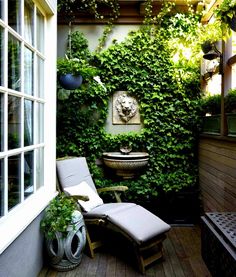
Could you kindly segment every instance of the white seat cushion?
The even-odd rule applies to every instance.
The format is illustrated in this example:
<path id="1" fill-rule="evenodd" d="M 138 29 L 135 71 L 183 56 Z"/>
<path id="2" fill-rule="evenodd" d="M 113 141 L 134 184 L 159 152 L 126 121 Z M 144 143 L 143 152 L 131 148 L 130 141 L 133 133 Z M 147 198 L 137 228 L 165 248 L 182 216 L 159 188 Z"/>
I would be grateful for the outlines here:
<path id="1" fill-rule="evenodd" d="M 153 238 L 163 234 L 169 230 L 170 226 L 158 217 L 144 208 L 138 205 L 130 206 L 126 209 L 120 210 L 114 213 L 110 213 L 108 216 L 108 220 L 109 220 L 115 225 L 120 227 L 124 231 L 128 234 L 139 244 L 144 243 Z"/>
<path id="2" fill-rule="evenodd" d="M 88 212 L 94 208 L 103 204 L 103 201 L 95 191 L 84 181 L 83 181 L 77 185 L 72 186 L 63 188 L 65 189 L 63 190 L 67 192 L 71 195 L 77 196 L 75 195 L 82 196 L 88 196 L 89 200 L 88 201 L 78 200 L 78 202 L 84 210 L 84 211 Z"/>

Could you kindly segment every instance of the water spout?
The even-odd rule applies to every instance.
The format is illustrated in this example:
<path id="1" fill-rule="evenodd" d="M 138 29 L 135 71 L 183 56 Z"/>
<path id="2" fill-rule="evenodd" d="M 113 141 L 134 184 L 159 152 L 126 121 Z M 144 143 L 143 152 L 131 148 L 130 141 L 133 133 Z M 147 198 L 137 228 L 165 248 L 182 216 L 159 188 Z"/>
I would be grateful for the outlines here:
<path id="1" fill-rule="evenodd" d="M 120 152 L 125 155 L 127 155 L 132 151 L 132 147 L 128 145 L 124 145 L 126 146 L 121 146 L 120 148 Z"/>

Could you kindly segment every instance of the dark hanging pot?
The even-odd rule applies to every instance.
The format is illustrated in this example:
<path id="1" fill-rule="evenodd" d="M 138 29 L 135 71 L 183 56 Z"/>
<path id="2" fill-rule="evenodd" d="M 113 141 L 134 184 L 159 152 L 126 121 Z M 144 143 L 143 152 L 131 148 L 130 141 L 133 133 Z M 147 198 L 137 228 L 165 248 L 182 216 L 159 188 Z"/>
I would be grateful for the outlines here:
<path id="1" fill-rule="evenodd" d="M 59 78 L 59 82 L 61 86 L 65 89 L 69 90 L 73 90 L 76 89 L 81 86 L 83 80 L 81 75 L 66 74 L 64 75 L 60 75 Z"/>
<path id="2" fill-rule="evenodd" d="M 204 41 L 201 45 L 201 48 L 204 53 L 205 54 L 206 54 L 210 51 L 211 51 L 213 47 L 213 43 L 211 41 L 207 40 L 208 41 Z"/>
<path id="3" fill-rule="evenodd" d="M 230 24 L 230 28 L 234 31 L 236 31 L 236 16 L 233 16 L 233 17 Z"/>

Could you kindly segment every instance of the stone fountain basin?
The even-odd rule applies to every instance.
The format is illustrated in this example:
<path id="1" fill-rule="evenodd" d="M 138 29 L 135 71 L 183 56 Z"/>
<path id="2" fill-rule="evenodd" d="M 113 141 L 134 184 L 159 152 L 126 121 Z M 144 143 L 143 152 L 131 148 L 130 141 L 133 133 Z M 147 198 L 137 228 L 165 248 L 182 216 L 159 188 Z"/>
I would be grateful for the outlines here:
<path id="1" fill-rule="evenodd" d="M 127 154 L 125 154 L 118 152 L 105 152 L 107 153 L 103 153 L 103 160 L 105 165 L 109 168 L 116 170 L 117 175 L 127 179 L 132 178 L 139 173 L 139 170 L 143 168 L 147 165 L 149 157 L 149 154 L 145 152 L 131 152 Z"/>

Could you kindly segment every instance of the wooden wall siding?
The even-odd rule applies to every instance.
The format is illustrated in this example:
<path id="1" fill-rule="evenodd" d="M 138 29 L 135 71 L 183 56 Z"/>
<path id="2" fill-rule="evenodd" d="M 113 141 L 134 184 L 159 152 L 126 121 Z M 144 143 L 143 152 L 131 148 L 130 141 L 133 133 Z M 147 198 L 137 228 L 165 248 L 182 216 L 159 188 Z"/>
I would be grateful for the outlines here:
<path id="1" fill-rule="evenodd" d="M 199 179 L 201 191 L 201 195 L 203 208 L 204 212 L 217 211 L 221 212 L 226 211 L 236 211 L 236 141 L 230 141 L 211 138 L 207 138 L 201 137 L 199 143 Z"/>

